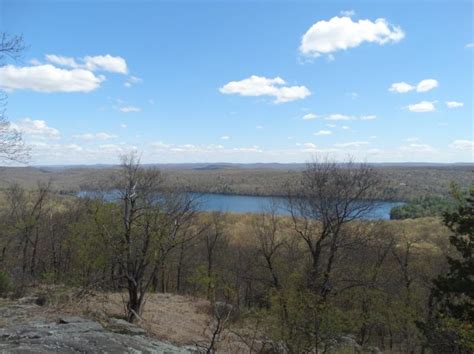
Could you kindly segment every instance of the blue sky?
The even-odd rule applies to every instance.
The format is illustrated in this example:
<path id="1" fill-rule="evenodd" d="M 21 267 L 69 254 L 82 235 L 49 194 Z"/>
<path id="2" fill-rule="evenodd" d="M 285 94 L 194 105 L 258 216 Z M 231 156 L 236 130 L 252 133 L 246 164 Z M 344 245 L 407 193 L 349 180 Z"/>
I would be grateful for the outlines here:
<path id="1" fill-rule="evenodd" d="M 357 159 L 375 162 L 473 162 L 473 3 L 468 1 L 198 1 L 45 1 L 0 0 L 0 31 L 22 35 L 28 47 L 20 61 L 7 63 L 0 70 L 0 87 L 9 94 L 8 115 L 14 128 L 22 130 L 31 148 L 32 164 L 116 163 L 120 154 L 137 149 L 145 162 L 305 162 L 317 153 L 343 159 L 350 155 Z"/>

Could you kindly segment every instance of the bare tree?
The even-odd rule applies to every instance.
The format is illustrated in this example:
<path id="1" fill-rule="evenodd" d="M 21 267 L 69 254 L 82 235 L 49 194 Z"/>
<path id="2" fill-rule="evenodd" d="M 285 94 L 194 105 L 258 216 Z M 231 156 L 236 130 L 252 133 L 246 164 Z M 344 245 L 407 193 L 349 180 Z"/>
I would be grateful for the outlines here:
<path id="1" fill-rule="evenodd" d="M 258 245 L 258 252 L 263 258 L 265 262 L 265 266 L 270 274 L 272 287 L 277 290 L 281 289 L 281 283 L 279 275 L 276 269 L 275 260 L 278 251 L 284 244 L 282 237 L 279 237 L 280 219 L 276 213 L 276 205 L 272 205 L 271 209 L 267 212 L 262 212 L 255 217 L 253 221 L 253 229 L 257 237 Z"/>
<path id="2" fill-rule="evenodd" d="M 288 208 L 291 214 L 294 230 L 307 246 L 310 257 L 309 271 L 307 277 L 307 287 L 312 295 L 312 301 L 317 306 L 324 306 L 329 295 L 333 290 L 331 276 L 338 256 L 338 252 L 345 242 L 345 235 L 344 228 L 347 223 L 370 215 L 375 206 L 374 201 L 381 198 L 382 188 L 382 181 L 376 171 L 367 164 L 357 164 L 350 160 L 346 163 L 341 164 L 328 160 L 315 160 L 308 164 L 302 174 L 300 182 L 295 188 L 288 188 Z M 318 316 L 318 311 L 314 311 L 312 333 L 308 334 L 313 338 L 313 346 L 316 351 L 320 343 L 320 332 L 321 320 Z"/>
<path id="3" fill-rule="evenodd" d="M 6 192 L 6 197 L 10 212 L 10 217 L 11 221 L 14 226 L 14 233 L 18 238 L 22 262 L 22 279 L 27 275 L 35 276 L 37 262 L 40 233 L 39 229 L 43 219 L 47 211 L 47 204 L 51 188 L 51 183 L 46 184 L 39 184 L 37 191 L 28 193 L 17 184 L 10 186 Z"/>
<path id="4" fill-rule="evenodd" d="M 208 284 L 207 287 L 207 299 L 213 301 L 214 301 L 214 283 L 213 279 L 215 274 L 214 273 L 214 266 L 216 255 L 218 249 L 222 244 L 226 242 L 225 221 L 225 215 L 221 212 L 213 212 L 211 215 L 211 221 L 203 235 L 205 246 L 207 269 Z"/>
<path id="5" fill-rule="evenodd" d="M 152 284 L 159 270 L 158 266 L 163 264 L 164 259 L 171 249 L 179 245 L 178 237 L 180 229 L 194 214 L 192 201 L 185 196 L 166 192 L 163 186 L 163 180 L 160 170 L 153 168 L 143 168 L 140 164 L 140 159 L 135 153 L 121 157 L 122 161 L 120 173 L 113 185 L 113 193 L 117 193 L 116 217 L 120 218 L 120 223 L 115 222 L 113 215 L 110 223 L 106 223 L 96 217 L 96 223 L 105 241 L 111 250 L 113 261 L 118 267 L 119 277 L 123 279 L 129 296 L 126 305 L 128 321 L 132 322 L 139 317 L 145 295 Z"/>
<path id="6" fill-rule="evenodd" d="M 12 128 L 12 127 L 6 116 L 7 94 L 0 89 L 0 161 L 12 161 L 23 162 L 28 159 L 28 150 L 23 141 L 21 132 Z M 0 31 L 0 67 L 6 64 L 5 63 L 6 59 L 10 59 L 17 60 L 21 55 L 25 48 L 22 36 L 12 36 L 6 33 Z"/>

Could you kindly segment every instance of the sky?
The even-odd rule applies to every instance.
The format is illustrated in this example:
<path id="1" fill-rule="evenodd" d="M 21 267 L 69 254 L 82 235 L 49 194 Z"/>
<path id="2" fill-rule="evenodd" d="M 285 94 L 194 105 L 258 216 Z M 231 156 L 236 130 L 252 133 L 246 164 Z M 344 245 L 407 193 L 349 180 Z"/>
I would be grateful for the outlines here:
<path id="1" fill-rule="evenodd" d="M 0 31 L 23 36 L 27 47 L 19 61 L 5 61 L 0 68 L 0 89 L 8 94 L 7 114 L 13 128 L 22 131 L 25 141 L 31 149 L 31 165 L 117 163 L 119 155 L 137 150 L 145 163 L 224 162 L 246 163 L 259 162 L 306 162 L 316 155 L 342 160 L 349 158 L 370 162 L 474 162 L 473 91 L 473 1 L 199 1 L 46 1 L 0 0 Z"/>

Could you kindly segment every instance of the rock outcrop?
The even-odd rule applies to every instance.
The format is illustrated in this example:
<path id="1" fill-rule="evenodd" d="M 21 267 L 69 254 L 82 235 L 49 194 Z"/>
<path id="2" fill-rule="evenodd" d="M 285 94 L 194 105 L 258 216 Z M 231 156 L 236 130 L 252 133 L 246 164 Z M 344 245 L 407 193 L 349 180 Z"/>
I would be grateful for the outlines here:
<path id="1" fill-rule="evenodd" d="M 0 316 L 2 320 L 0 331 L 0 353 L 33 353 L 37 354 L 48 353 L 169 353 L 191 353 L 196 352 L 189 348 L 180 348 L 164 342 L 157 341 L 147 337 L 144 330 L 125 321 L 116 319 L 110 320 L 110 330 L 93 320 L 75 316 L 57 316 L 55 320 L 47 316 L 42 316 L 34 313 L 37 306 L 28 301 L 27 304 L 14 304 L 0 308 Z"/>

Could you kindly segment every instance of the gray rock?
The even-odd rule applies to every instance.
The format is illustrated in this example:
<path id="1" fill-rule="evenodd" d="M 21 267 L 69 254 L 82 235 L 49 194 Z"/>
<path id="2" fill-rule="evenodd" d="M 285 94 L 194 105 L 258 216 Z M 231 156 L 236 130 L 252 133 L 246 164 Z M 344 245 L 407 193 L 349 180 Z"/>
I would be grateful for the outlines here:
<path id="1" fill-rule="evenodd" d="M 164 342 L 156 341 L 143 335 L 144 331 L 136 326 L 117 320 L 113 321 L 116 326 L 127 328 L 126 333 L 116 333 L 108 331 L 98 322 L 75 316 L 62 316 L 56 321 L 39 318 L 30 319 L 27 324 L 20 324 L 10 323 L 0 330 L 0 353 L 63 353 L 67 354 L 72 353 L 183 353 L 193 353 L 191 348 L 180 348 Z M 26 310 L 20 306 L 28 305 L 17 305 L 16 309 L 10 307 L 11 312 L 19 309 Z"/>

